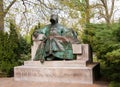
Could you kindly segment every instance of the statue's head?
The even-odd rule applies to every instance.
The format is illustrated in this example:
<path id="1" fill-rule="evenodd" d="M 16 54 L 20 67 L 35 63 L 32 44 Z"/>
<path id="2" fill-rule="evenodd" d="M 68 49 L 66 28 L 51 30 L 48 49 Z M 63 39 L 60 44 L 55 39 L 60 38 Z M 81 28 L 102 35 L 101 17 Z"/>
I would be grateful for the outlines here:
<path id="1" fill-rule="evenodd" d="M 51 24 L 55 24 L 58 23 L 58 15 L 54 14 L 52 14 L 50 20 Z"/>

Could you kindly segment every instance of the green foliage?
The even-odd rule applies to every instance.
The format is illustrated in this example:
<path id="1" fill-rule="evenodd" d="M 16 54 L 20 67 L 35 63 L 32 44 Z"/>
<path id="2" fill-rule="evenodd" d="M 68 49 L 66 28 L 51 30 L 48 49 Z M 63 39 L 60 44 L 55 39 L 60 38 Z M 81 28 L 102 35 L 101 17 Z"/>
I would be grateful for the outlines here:
<path id="1" fill-rule="evenodd" d="M 109 87 L 120 87 L 120 83 L 118 82 L 116 82 L 112 81 L 109 85 Z"/>
<path id="2" fill-rule="evenodd" d="M 31 44 L 30 43 L 26 43 L 28 42 L 22 37 L 20 37 L 19 40 L 19 45 L 18 43 L 19 48 L 18 49 L 20 56 L 19 60 L 18 61 L 19 64 L 24 64 L 22 63 L 26 60 L 28 60 L 32 57 L 30 56 Z"/>
<path id="3" fill-rule="evenodd" d="M 94 15 L 93 11 L 91 11 L 93 7 L 93 6 L 89 4 L 89 0 L 62 0 L 58 1 L 62 4 L 63 4 L 67 6 L 71 9 L 73 10 L 69 10 L 69 13 L 70 17 L 75 18 L 79 18 L 79 15 L 81 15 L 81 19 L 80 17 L 79 22 L 81 25 L 81 26 L 85 26 L 85 24 L 90 22 L 90 20 Z M 77 11 L 80 11 L 80 14 L 77 13 Z"/>
<path id="4" fill-rule="evenodd" d="M 27 44 L 27 43 L 22 37 L 18 38 L 18 36 L 16 32 L 16 28 L 14 24 L 12 23 L 10 23 L 10 30 L 9 34 L 2 31 L 0 31 L 0 74 L 2 74 L 2 76 L 13 76 L 13 70 L 14 66 L 17 66 L 23 63 L 24 60 L 28 60 L 30 57 L 30 44 Z"/>
<path id="5" fill-rule="evenodd" d="M 95 33 L 94 28 L 95 27 L 91 24 L 87 24 L 83 32 L 82 36 L 82 40 L 84 43 L 88 43 L 88 44 L 92 45 L 93 41 L 93 37 Z"/>
<path id="6" fill-rule="evenodd" d="M 18 44 L 18 39 L 15 29 L 15 27 L 11 22 L 10 26 L 10 30 L 11 28 L 10 34 L 5 33 L 1 31 L 0 38 L 1 36 L 1 38 L 0 42 L 2 46 L 1 45 L 0 54 L 0 71 L 4 74 L 8 76 L 10 75 L 10 77 L 13 73 L 12 74 L 13 68 L 13 67 L 17 65 L 17 59 L 18 61 L 17 57 L 18 51 L 17 52 Z"/>
<path id="7" fill-rule="evenodd" d="M 107 69 L 106 73 L 107 72 L 108 79 L 111 80 L 116 81 L 120 81 L 120 71 L 119 73 L 120 69 L 120 66 L 119 68 L 120 62 L 120 50 L 118 47 L 118 49 L 111 51 L 113 52 L 108 52 L 105 56 L 106 60 L 110 61 L 109 62 L 109 66 L 105 69 Z"/>
<path id="8" fill-rule="evenodd" d="M 115 25 L 113 26 L 118 27 L 113 30 L 113 35 L 114 35 L 116 40 L 119 42 L 120 42 L 120 23 L 119 21 L 118 25 Z"/>
<path id="9" fill-rule="evenodd" d="M 107 60 L 110 60 L 111 63 L 115 63 L 115 64 L 119 63 L 120 57 L 120 49 L 116 49 L 118 50 L 113 50 L 112 52 L 108 52 L 106 55 Z"/>
<path id="10" fill-rule="evenodd" d="M 19 40 L 19 45 L 18 43 L 19 49 L 18 50 L 20 54 L 28 54 L 30 51 L 30 47 L 31 45 L 27 43 L 27 41 L 22 37 L 20 37 Z"/>
<path id="11" fill-rule="evenodd" d="M 88 43 L 92 46 L 93 50 L 95 53 L 98 59 L 102 60 L 101 61 L 102 66 L 101 67 L 101 72 L 102 74 L 107 80 L 112 81 L 120 81 L 120 72 L 119 74 L 120 69 L 119 65 L 120 65 L 120 37 L 119 30 L 120 32 L 120 27 L 119 23 L 115 23 L 117 24 L 113 24 L 108 26 L 105 24 L 87 24 L 85 30 L 84 30 L 82 38 L 84 43 Z"/>

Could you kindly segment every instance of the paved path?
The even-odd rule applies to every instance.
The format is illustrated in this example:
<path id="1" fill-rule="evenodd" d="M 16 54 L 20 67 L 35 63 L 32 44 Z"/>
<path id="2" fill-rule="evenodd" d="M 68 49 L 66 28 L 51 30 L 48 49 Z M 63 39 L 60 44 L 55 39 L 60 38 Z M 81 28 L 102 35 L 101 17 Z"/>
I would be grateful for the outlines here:
<path id="1" fill-rule="evenodd" d="M 77 84 L 71 83 L 67 84 L 69 83 L 56 83 L 42 82 L 34 82 L 20 81 L 15 81 L 14 78 L 0 78 L 0 87 L 108 87 L 108 83 L 99 81 L 94 83 L 93 85 L 81 84 Z"/>

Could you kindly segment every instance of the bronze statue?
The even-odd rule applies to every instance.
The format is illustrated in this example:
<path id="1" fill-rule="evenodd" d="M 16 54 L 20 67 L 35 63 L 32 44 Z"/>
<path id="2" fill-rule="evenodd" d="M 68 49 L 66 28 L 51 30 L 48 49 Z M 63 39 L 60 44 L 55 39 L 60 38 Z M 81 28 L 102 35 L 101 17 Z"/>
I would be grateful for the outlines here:
<path id="1" fill-rule="evenodd" d="M 51 24 L 45 26 L 44 28 L 36 30 L 33 34 L 33 35 L 36 39 L 40 33 L 41 35 L 42 33 L 43 37 L 41 40 L 42 41 L 39 46 L 36 52 L 36 54 L 34 60 L 40 60 L 43 64 L 44 60 L 62 60 L 64 59 L 67 60 L 71 60 L 75 59 L 74 55 L 73 54 L 72 47 L 72 43 L 80 43 L 77 38 L 77 34 L 71 29 L 67 29 L 67 28 L 63 26 L 58 23 L 58 15 L 52 14 L 50 20 Z"/>

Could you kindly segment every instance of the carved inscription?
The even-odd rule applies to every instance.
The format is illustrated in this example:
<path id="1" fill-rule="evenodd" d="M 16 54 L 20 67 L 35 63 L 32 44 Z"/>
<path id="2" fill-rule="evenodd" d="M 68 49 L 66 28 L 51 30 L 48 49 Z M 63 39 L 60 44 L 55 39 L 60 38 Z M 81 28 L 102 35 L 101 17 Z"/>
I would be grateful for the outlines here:
<path id="1" fill-rule="evenodd" d="M 72 70 L 66 69 L 68 70 L 64 69 L 48 69 L 46 68 L 42 69 L 42 68 L 37 70 L 31 69 L 22 69 L 18 68 L 20 69 L 16 69 L 15 74 L 16 77 L 41 77 L 42 78 L 43 77 L 52 78 L 56 77 L 59 78 L 74 77 L 79 77 L 87 75 L 86 76 L 88 75 L 84 73 L 87 73 L 83 70 Z"/>

